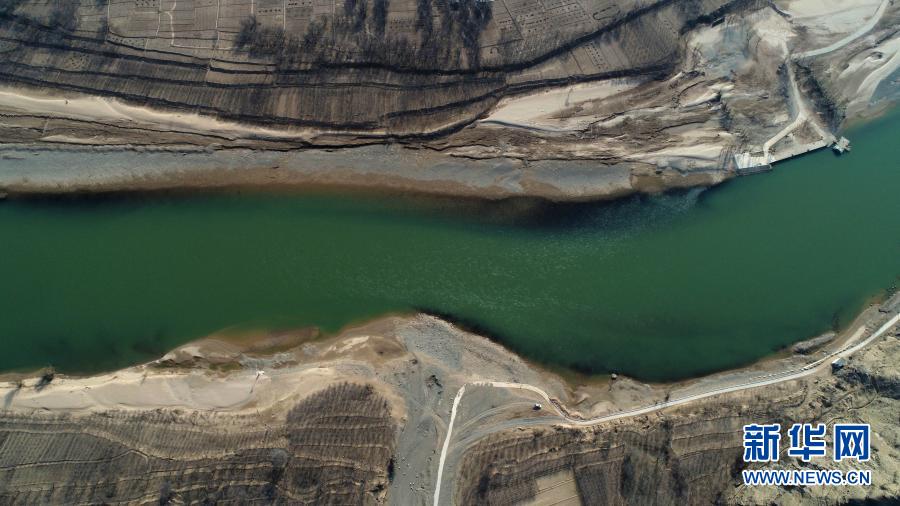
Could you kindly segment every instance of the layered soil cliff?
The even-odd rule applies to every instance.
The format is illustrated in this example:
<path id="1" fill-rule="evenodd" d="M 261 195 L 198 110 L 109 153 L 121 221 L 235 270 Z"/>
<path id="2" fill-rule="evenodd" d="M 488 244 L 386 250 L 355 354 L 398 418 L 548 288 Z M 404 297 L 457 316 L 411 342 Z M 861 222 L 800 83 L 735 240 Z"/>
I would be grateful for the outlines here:
<path id="1" fill-rule="evenodd" d="M 460 174 L 443 175 L 443 193 L 480 193 L 463 189 L 487 167 L 512 167 L 500 179 L 521 179 L 525 185 L 485 196 L 534 195 L 555 198 L 597 198 L 683 186 L 714 184 L 738 174 L 765 169 L 770 163 L 829 144 L 845 118 L 867 112 L 871 103 L 894 95 L 890 77 L 899 64 L 896 25 L 900 9 L 892 3 L 861 0 L 850 9 L 819 8 L 809 3 L 708 0 L 640 2 L 572 1 L 555 2 L 386 0 L 334 2 L 247 0 L 125 0 L 58 2 L 8 0 L 0 13 L 0 84 L 0 136 L 15 148 L 93 146 L 175 150 L 240 148 L 295 152 L 294 160 L 276 167 L 292 170 L 288 184 L 368 184 L 367 159 L 353 147 L 375 144 L 390 145 L 375 161 L 400 168 L 390 181 L 380 180 L 373 185 L 430 192 L 435 178 L 423 173 L 436 166 L 459 168 Z M 161 187 L 269 184 L 271 175 L 253 165 L 239 178 L 190 159 L 176 172 L 131 174 L 131 164 L 122 163 L 115 190 L 151 184 Z M 12 172 L 0 171 L 0 186 L 17 191 L 109 190 L 111 183 L 73 175 L 67 184 L 48 186 L 20 180 L 15 152 L 3 160 Z M 550 165 L 554 177 L 532 177 L 532 165 Z M 308 176 L 321 165 L 335 170 Z"/>

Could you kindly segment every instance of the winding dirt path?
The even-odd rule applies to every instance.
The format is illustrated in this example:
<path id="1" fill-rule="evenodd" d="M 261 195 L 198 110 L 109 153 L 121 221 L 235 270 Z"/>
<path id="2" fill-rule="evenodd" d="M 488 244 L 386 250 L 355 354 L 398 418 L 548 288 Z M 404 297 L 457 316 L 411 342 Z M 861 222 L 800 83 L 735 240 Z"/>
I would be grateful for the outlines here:
<path id="1" fill-rule="evenodd" d="M 581 427 L 594 425 L 615 420 L 637 416 L 696 401 L 710 397 L 754 388 L 758 388 L 795 380 L 814 374 L 829 366 L 832 361 L 849 356 L 863 348 L 881 336 L 900 321 L 900 312 L 887 321 L 867 338 L 855 344 L 865 331 L 865 326 L 860 327 L 845 346 L 797 369 L 768 374 L 741 384 L 718 388 L 695 394 L 650 405 L 617 412 L 589 419 L 572 418 L 557 407 L 546 391 L 532 385 L 515 383 L 490 381 L 478 381 L 467 383 L 460 388 L 454 399 L 449 423 L 439 459 L 439 464 L 434 494 L 434 506 L 439 505 L 443 472 L 458 408 L 468 386 L 484 386 L 498 388 L 525 390 L 537 394 L 563 418 L 567 424 Z M 516 425 L 516 421 L 512 420 L 498 426 L 495 430 L 502 430 Z"/>

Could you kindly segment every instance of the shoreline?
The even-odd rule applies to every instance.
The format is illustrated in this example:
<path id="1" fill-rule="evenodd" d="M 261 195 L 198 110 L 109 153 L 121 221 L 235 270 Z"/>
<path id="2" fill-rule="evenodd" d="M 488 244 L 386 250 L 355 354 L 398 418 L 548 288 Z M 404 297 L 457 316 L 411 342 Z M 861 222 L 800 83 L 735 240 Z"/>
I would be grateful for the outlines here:
<path id="1" fill-rule="evenodd" d="M 184 421 L 193 435 L 206 430 L 244 434 L 281 427 L 305 403 L 337 388 L 363 388 L 380 396 L 396 427 L 389 435 L 395 443 L 393 453 L 401 479 L 390 483 L 391 498 L 403 493 L 444 497 L 460 489 L 469 452 L 486 441 L 532 439 L 547 435 L 616 434 L 667 423 L 692 427 L 699 421 L 704 434 L 739 440 L 741 424 L 756 422 L 760 416 L 815 419 L 802 413 L 784 414 L 778 406 L 832 406 L 809 401 L 810 391 L 830 396 L 839 387 L 844 400 L 849 386 L 881 371 L 895 360 L 898 308 L 884 315 L 870 306 L 841 341 L 812 355 L 774 361 L 767 365 L 703 377 L 676 385 L 647 385 L 625 377 L 599 385 L 575 385 L 553 373 L 535 367 L 492 341 L 460 330 L 440 320 L 425 316 L 385 319 L 347 330 L 344 334 L 303 348 L 302 353 L 281 353 L 273 359 L 244 359 L 236 369 L 224 371 L 201 366 L 202 362 L 230 352 L 222 343 L 197 343 L 179 348 L 187 361 L 183 367 L 138 366 L 79 380 L 61 376 L 40 389 L 30 380 L 21 386 L 0 384 L 0 414 L 14 433 L 50 422 L 55 429 L 64 423 L 74 435 L 85 431 L 93 438 L 96 421 L 103 420 L 104 434 L 112 432 L 109 420 L 127 420 L 127 429 L 140 429 L 142 417 L 149 416 L 168 427 Z M 836 373 L 828 365 L 828 353 L 847 357 L 847 370 Z M 211 451 L 233 451 L 232 444 Z M 705 427 L 718 419 L 729 423 Z M 599 444 L 590 438 L 585 444 Z"/>
<path id="2" fill-rule="evenodd" d="M 321 191 L 330 192 L 336 189 L 332 186 L 322 186 L 314 188 L 309 186 L 281 186 L 274 184 L 265 187 L 264 189 L 276 193 L 284 193 L 291 194 L 295 191 L 300 192 Z M 149 190 L 135 190 L 122 192 L 123 198 L 129 198 L 136 192 L 141 192 L 146 191 L 150 193 L 160 192 L 165 195 L 172 194 L 183 194 L 188 198 L 198 193 L 195 189 L 183 188 Z M 14 200 L 20 198 L 41 198 L 48 195 L 58 196 L 63 199 L 77 194 L 66 191 L 54 193 L 20 193 L 12 192 L 7 198 Z M 391 195 L 407 193 L 414 193 L 412 192 L 394 191 L 386 189 L 379 189 L 365 188 L 356 190 L 363 195 L 369 195 L 381 193 Z M 258 190 L 260 187 L 249 186 L 212 188 L 204 191 L 208 191 L 213 194 L 221 192 L 240 192 L 245 189 Z M 737 368 L 740 370 L 751 367 L 761 361 L 780 358 L 781 350 L 773 350 L 760 359 Z M 533 363 L 541 369 L 557 373 L 561 372 L 560 371 L 542 364 L 535 362 Z M 410 195 L 410 198 L 417 198 L 421 195 L 426 195 L 421 198 L 433 198 L 434 196 L 430 194 L 417 194 Z M 493 341 L 503 343 L 505 339 L 485 335 Z M 528 197 L 513 196 L 515 197 L 499 197 L 495 200 L 510 199 L 519 199 Z M 466 197 L 471 199 L 475 202 L 479 202 L 485 199 L 480 196 Z M 438 198 L 445 198 L 451 201 L 461 198 L 442 195 Z M 588 380 L 593 380 L 603 375 L 587 375 Z M 709 373 L 713 375 L 730 371 L 726 369 L 723 371 L 716 371 Z M 338 331 L 334 334 L 329 334 L 329 337 L 338 335 L 343 331 Z M 477 329 L 470 329 L 474 332 L 484 334 Z M 94 195 L 97 193 L 89 191 L 85 194 Z M 572 373 L 578 375 L 583 374 L 573 370 Z M 94 152 L 96 150 L 88 148 L 86 151 Z M 116 155 L 119 153 L 116 149 L 112 154 Z M 461 328 L 466 329 L 464 322 Z M 116 193 L 114 190 L 108 193 Z M 665 385 L 670 383 L 660 383 Z M 49 151 L 56 152 L 54 149 Z M 223 170 L 232 170 L 227 168 Z M 875 294 L 876 297 L 881 294 Z M 567 373 L 570 370 L 566 368 Z"/>
<path id="3" fill-rule="evenodd" d="M 516 352 L 503 342 L 443 318 L 425 313 L 392 313 L 349 324 L 335 333 L 324 333 L 316 327 L 276 330 L 261 329 L 229 334 L 227 329 L 189 341 L 153 359 L 115 370 L 95 372 L 59 372 L 47 367 L 25 371 L 0 371 L 0 381 L 14 385 L 21 381 L 40 381 L 41 375 L 49 370 L 63 380 L 93 384 L 101 378 L 113 378 L 140 370 L 146 376 L 148 370 L 159 374 L 210 373 L 228 381 L 235 374 L 246 372 L 246 366 L 237 361 L 241 356 L 245 359 L 272 360 L 286 352 L 299 350 L 307 345 L 336 347 L 335 343 L 354 340 L 354 336 L 371 328 L 383 328 L 400 322 L 408 324 L 424 319 L 431 319 L 453 328 L 459 333 L 483 341 L 484 345 L 498 350 L 502 355 L 511 357 L 539 375 L 562 385 L 570 392 L 585 391 L 609 388 L 616 383 L 629 383 L 642 385 L 654 392 L 695 389 L 710 384 L 716 384 L 762 373 L 776 374 L 778 370 L 795 366 L 798 361 L 805 361 L 841 350 L 859 340 L 861 329 L 877 327 L 883 317 L 900 311 L 900 290 L 891 295 L 869 297 L 866 304 L 848 324 L 836 332 L 834 337 L 801 353 L 791 350 L 795 344 L 814 341 L 818 336 L 808 336 L 741 366 L 670 381 L 655 382 L 620 374 L 587 374 L 567 367 L 544 363 Z"/>
<path id="4" fill-rule="evenodd" d="M 7 241 L 0 302 L 13 312 L 0 324 L 0 457 L 0 503 L 181 503 L 248 502 L 375 504 L 839 504 L 889 502 L 900 498 L 900 257 L 895 256 L 900 148 L 900 0 L 632 1 L 606 5 L 417 5 L 329 6 L 292 2 L 154 2 L 130 0 L 82 5 L 15 0 L 0 13 L 4 60 L 0 71 L 0 231 Z M 746 457 L 753 426 L 774 427 L 763 453 L 796 482 L 749 487 L 772 466 Z M 818 462 L 794 452 L 798 431 L 826 425 L 835 433 Z M 837 426 L 866 427 L 865 440 L 845 441 Z M 836 487 L 810 487 L 812 473 L 867 481 L 818 480 Z M 737 179 L 772 171 L 768 179 Z"/>
<path id="5" fill-rule="evenodd" d="M 674 189 L 710 186 L 732 179 L 737 173 L 718 170 L 697 170 L 684 172 L 674 168 L 659 168 L 643 162 L 621 162 L 609 164 L 597 159 L 541 160 L 532 161 L 505 157 L 480 159 L 446 155 L 429 150 L 398 145 L 353 147 L 336 150 L 313 149 L 282 151 L 235 148 L 211 151 L 194 149 L 187 146 L 152 149 L 132 146 L 128 147 L 57 146 L 0 144 L 0 190 L 10 195 L 43 195 L 111 193 L 226 191 L 252 190 L 270 192 L 336 191 L 370 193 L 406 193 L 486 200 L 498 200 L 516 197 L 539 198 L 557 202 L 582 202 L 612 200 L 639 193 L 654 194 Z"/>
<path id="6" fill-rule="evenodd" d="M 607 382 L 606 373 L 587 374 L 565 366 L 555 366 L 522 356 L 506 343 L 502 336 L 493 336 L 485 329 L 471 327 L 464 321 L 455 320 L 452 316 L 431 313 L 426 310 L 420 310 L 419 313 L 440 318 L 463 331 L 481 336 L 501 346 L 511 354 L 514 354 L 537 369 L 563 377 L 571 384 L 603 384 Z M 770 351 L 758 358 L 737 367 L 711 371 L 698 376 L 690 376 L 677 380 L 649 383 L 660 386 L 670 386 L 718 375 L 744 371 L 764 364 L 769 361 L 776 361 L 790 354 L 790 346 L 814 337 L 810 335 L 785 344 L 782 348 Z M 338 337 L 358 326 L 392 317 L 400 317 L 418 314 L 414 312 L 400 314 L 394 313 L 381 315 L 355 322 L 350 322 L 333 332 L 322 333 L 320 339 L 329 339 Z M 861 305 L 862 309 L 848 325 L 854 325 L 863 313 L 880 302 L 884 297 L 880 291 L 862 299 Z M 12 375 L 21 377 L 40 372 L 42 368 L 24 371 L 0 371 L 0 381 Z M 291 332 L 303 329 L 259 329 L 258 334 L 269 334 L 282 331 Z M 74 371 L 65 375 L 72 377 L 89 377 L 95 373 Z M 187 342 L 184 346 L 213 337 L 216 333 L 206 336 L 200 336 Z M 842 326 L 838 336 L 844 335 L 848 327 Z M 23 198 L 19 195 L 11 195 L 12 199 Z M 833 342 L 842 342 L 839 336 Z M 575 377 L 578 381 L 568 381 Z M 59 198 L 70 198 L 64 195 Z M 646 382 L 638 378 L 636 381 Z"/>
<path id="7" fill-rule="evenodd" d="M 801 362 L 781 361 L 782 368 L 698 379 L 682 387 L 658 388 L 621 378 L 602 387 L 576 388 L 549 372 L 539 371 L 494 343 L 428 317 L 383 320 L 350 330 L 344 335 L 310 347 L 296 363 L 279 365 L 261 361 L 244 363 L 240 369 L 225 372 L 202 368 L 169 368 L 135 367 L 91 378 L 73 379 L 61 376 L 39 390 L 30 381 L 21 387 L 0 384 L 0 413 L 10 433 L 65 427 L 71 438 L 85 432 L 95 442 L 98 427 L 104 437 L 151 454 L 167 456 L 171 444 L 155 445 L 139 435 L 166 427 L 185 427 L 193 437 L 207 433 L 264 436 L 267 449 L 273 444 L 268 435 L 289 421 L 297 406 L 317 406 L 307 402 L 337 388 L 363 388 L 380 396 L 396 427 L 388 435 L 394 442 L 389 466 L 401 477 L 389 484 L 391 497 L 407 494 L 448 496 L 465 484 L 467 455 L 486 441 L 533 440 L 542 436 L 582 436 L 628 433 L 663 424 L 691 427 L 725 439 L 710 451 L 724 451 L 740 441 L 741 425 L 760 420 L 817 419 L 817 413 L 784 411 L 783 406 L 831 407 L 815 401 L 846 397 L 871 374 L 876 377 L 896 359 L 898 311 L 864 322 L 851 336 L 856 344 L 838 349 L 849 356 L 846 370 L 835 375 L 824 361 L 808 356 Z M 206 345 L 183 346 L 182 350 L 196 361 L 222 353 L 224 348 Z M 234 452 L 234 441 L 218 446 L 204 439 L 203 457 Z M 134 440 L 118 436 L 115 422 L 138 433 Z M 687 437 L 672 437 L 681 443 L 696 440 L 695 433 Z M 862 405 L 869 405 L 873 396 L 863 390 Z M 601 442 L 588 438 L 585 444 L 594 447 Z M 889 405 L 879 412 L 893 414 Z M 723 460 L 734 462 L 729 453 Z"/>
<path id="8" fill-rule="evenodd" d="M 513 198 L 532 198 L 555 202 L 595 202 L 612 201 L 638 194 L 654 195 L 679 190 L 713 187 L 736 178 L 769 172 L 718 168 L 682 169 L 637 161 L 617 161 L 612 164 L 597 158 L 542 159 L 534 160 L 514 157 L 474 158 L 396 143 L 337 148 L 256 149 L 245 147 L 203 147 L 187 144 L 157 145 L 104 145 L 41 143 L 0 143 L 0 194 L 7 198 L 62 195 L 226 193 L 248 191 L 278 194 L 333 192 L 367 195 L 411 194 L 415 196 L 496 201 Z M 898 101 L 883 101 L 845 120 L 839 136 L 883 117 L 897 107 Z M 776 167 L 829 147 L 823 146 L 813 150 L 798 152 L 775 162 Z"/>

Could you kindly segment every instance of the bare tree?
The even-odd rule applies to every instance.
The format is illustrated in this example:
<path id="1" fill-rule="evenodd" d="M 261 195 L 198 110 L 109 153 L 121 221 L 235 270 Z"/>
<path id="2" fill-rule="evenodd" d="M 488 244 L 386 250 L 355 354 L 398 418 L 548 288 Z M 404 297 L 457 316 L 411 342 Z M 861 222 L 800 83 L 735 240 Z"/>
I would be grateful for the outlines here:
<path id="1" fill-rule="evenodd" d="M 417 0 L 417 19 L 416 23 L 418 29 L 421 33 L 422 37 L 422 46 L 426 45 L 428 40 L 431 38 L 433 30 L 433 12 L 431 2 L 431 0 Z"/>
<path id="2" fill-rule="evenodd" d="M 48 18 L 48 24 L 51 28 L 69 31 L 73 31 L 77 26 L 78 22 L 77 9 L 80 3 L 70 0 L 57 0 L 55 5 L 51 11 Z"/>
<path id="3" fill-rule="evenodd" d="M 388 0 L 374 0 L 373 11 L 373 20 L 372 18 L 374 32 L 378 37 L 382 37 L 384 34 L 386 25 L 388 9 Z"/>
<path id="4" fill-rule="evenodd" d="M 25 1 L 23 0 L 0 0 L 0 16 L 7 16 L 12 15 L 17 8 Z"/>

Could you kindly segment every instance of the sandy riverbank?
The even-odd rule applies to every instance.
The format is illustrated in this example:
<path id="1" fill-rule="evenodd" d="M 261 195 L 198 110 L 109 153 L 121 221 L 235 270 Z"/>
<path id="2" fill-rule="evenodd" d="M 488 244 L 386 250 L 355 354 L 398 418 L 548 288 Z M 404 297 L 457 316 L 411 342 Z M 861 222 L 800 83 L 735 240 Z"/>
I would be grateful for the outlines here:
<path id="1" fill-rule="evenodd" d="M 425 315 L 381 317 L 369 323 L 347 329 L 332 338 L 320 339 L 306 331 L 230 336 L 213 336 L 185 345 L 151 362 L 114 372 L 85 377 L 56 374 L 50 383 L 42 387 L 40 374 L 1 374 L 0 393 L 5 409 L 20 410 L 38 409 L 83 412 L 114 409 L 185 409 L 242 412 L 269 408 L 299 391 L 312 391 L 345 379 L 384 376 L 394 360 L 408 354 L 423 353 L 458 380 L 527 381 L 557 396 L 570 412 L 586 418 L 627 409 L 675 395 L 680 397 L 742 383 L 759 376 L 795 369 L 809 361 L 860 341 L 862 336 L 900 308 L 900 293 L 883 303 L 870 305 L 838 335 L 796 354 L 787 349 L 741 368 L 676 382 L 649 384 L 620 375 L 613 381 L 607 376 L 586 376 L 566 371 L 553 371 L 519 357 L 501 345 L 462 330 L 435 317 Z"/>

